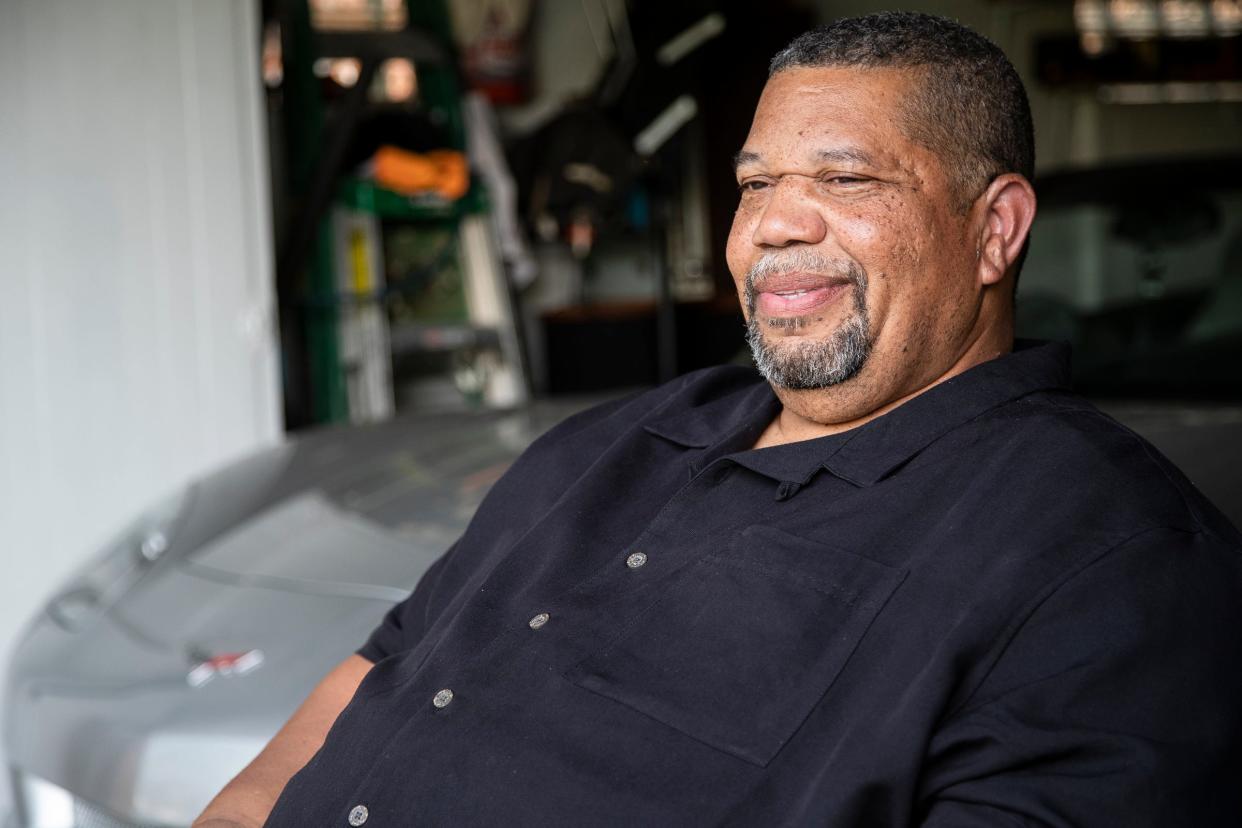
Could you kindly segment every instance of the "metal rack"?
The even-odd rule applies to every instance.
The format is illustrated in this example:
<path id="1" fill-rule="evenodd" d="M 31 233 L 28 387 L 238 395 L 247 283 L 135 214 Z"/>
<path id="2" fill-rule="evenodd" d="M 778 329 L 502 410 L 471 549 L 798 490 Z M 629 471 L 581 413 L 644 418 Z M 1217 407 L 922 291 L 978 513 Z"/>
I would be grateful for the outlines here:
<path id="1" fill-rule="evenodd" d="M 412 352 L 458 351 L 473 363 L 479 387 L 472 389 L 486 406 L 507 407 L 526 402 L 529 392 L 515 312 L 502 261 L 497 252 L 487 195 L 478 179 L 463 198 L 449 203 L 414 199 L 356 177 L 345 168 L 349 144 L 369 108 L 368 93 L 379 63 L 394 56 L 408 59 L 418 67 L 419 97 L 443 126 L 452 149 L 464 150 L 466 134 L 448 12 L 437 2 L 407 3 L 409 28 L 396 32 L 313 32 L 306 0 L 290 3 L 284 40 L 286 133 L 297 138 L 289 143 L 290 182 L 297 204 L 282 241 L 277 264 L 277 284 L 282 303 L 287 366 L 295 361 L 302 370 L 288 370 L 293 425 L 330 421 L 365 421 L 389 417 L 395 408 L 391 357 Z M 383 228 L 397 222 L 450 229 L 455 239 L 453 257 L 463 280 L 466 318 L 390 323 L 387 302 L 392 296 L 384 268 Z M 354 57 L 361 63 L 358 79 L 329 115 L 312 68 L 317 57 Z"/>

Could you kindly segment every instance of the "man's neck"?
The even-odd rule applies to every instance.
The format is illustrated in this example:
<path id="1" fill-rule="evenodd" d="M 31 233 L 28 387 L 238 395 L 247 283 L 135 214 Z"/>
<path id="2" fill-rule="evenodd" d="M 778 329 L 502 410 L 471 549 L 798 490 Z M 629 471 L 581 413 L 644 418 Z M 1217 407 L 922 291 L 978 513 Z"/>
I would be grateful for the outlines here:
<path id="1" fill-rule="evenodd" d="M 833 388 L 795 391 L 773 387 L 782 402 L 781 410 L 763 432 L 753 447 L 764 448 L 837 434 L 860 426 L 883 415 L 941 383 L 977 365 L 1012 351 L 1012 335 L 999 341 L 992 338 L 976 339 L 950 367 L 930 382 L 920 384 L 913 390 L 863 413 L 857 413 L 857 408 L 825 406 L 814 395 L 845 395 L 865 388 L 866 376 L 862 375 Z M 855 382 L 862 384 L 851 389 L 844 386 Z M 867 396 L 865 389 L 860 396 Z"/>

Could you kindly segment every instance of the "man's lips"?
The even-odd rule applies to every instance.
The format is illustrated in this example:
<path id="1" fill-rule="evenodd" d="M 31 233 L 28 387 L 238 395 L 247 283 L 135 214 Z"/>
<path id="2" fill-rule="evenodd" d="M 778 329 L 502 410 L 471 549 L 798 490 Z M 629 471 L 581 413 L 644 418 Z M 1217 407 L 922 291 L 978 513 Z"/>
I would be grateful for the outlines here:
<path id="1" fill-rule="evenodd" d="M 852 284 L 848 280 L 815 274 L 791 273 L 768 277 L 755 287 L 757 311 L 766 316 L 804 315 L 813 310 L 834 301 L 849 290 Z"/>

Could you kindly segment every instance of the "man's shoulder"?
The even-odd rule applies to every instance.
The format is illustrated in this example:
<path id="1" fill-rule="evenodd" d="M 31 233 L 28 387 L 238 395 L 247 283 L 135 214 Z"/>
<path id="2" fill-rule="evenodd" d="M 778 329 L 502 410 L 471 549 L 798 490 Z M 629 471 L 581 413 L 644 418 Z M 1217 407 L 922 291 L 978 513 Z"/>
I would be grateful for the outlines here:
<path id="1" fill-rule="evenodd" d="M 1144 437 L 1103 411 L 1086 398 L 1068 391 L 1040 391 L 1015 400 L 993 411 L 981 424 L 992 460 L 1011 469 L 1018 481 L 1027 480 L 1032 493 L 1058 492 L 1063 499 L 1097 497 L 1110 505 L 1107 516 L 1120 520 L 1137 520 L 1154 525 L 1174 526 L 1221 536 L 1234 545 L 1242 543 L 1236 530 L 1170 459 Z"/>
<path id="2" fill-rule="evenodd" d="M 1175 466 L 1146 439 L 1099 408 L 1089 400 L 1073 392 L 1059 390 L 1037 392 L 1016 400 L 996 411 L 991 424 L 998 438 L 1040 457 L 1039 467 L 1051 474 L 1082 475 L 1089 481 L 1110 481 L 1123 477 L 1166 482 L 1174 492 L 1180 489 Z"/>

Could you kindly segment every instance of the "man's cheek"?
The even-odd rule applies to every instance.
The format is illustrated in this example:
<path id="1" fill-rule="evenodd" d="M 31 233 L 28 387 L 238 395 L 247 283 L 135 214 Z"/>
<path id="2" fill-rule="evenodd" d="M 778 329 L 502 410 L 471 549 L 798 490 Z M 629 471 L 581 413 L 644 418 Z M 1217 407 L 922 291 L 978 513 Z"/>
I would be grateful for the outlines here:
<path id="1" fill-rule="evenodd" d="M 735 209 L 731 233 L 733 235 L 745 234 L 745 238 L 750 238 L 753 234 L 754 225 L 762 215 L 763 208 L 758 199 L 752 198 L 748 199 L 742 198 Z"/>
<path id="2" fill-rule="evenodd" d="M 742 244 L 737 241 L 735 236 L 731 235 L 726 244 L 726 263 L 733 278 L 735 285 L 740 297 L 744 291 L 745 277 L 750 266 L 747 252 Z"/>

